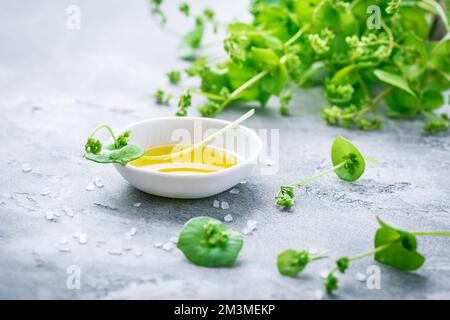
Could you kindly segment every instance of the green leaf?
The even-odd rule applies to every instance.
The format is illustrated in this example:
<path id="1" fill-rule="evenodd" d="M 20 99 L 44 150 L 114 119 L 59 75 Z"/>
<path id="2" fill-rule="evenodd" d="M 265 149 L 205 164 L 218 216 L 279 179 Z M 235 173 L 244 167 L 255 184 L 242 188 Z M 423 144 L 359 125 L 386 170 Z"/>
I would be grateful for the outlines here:
<path id="1" fill-rule="evenodd" d="M 388 116 L 397 117 L 404 116 L 411 117 L 416 115 L 419 110 L 419 101 L 416 97 L 411 95 L 405 91 L 398 88 L 394 88 L 385 98 L 386 103 L 389 107 Z"/>
<path id="2" fill-rule="evenodd" d="M 128 144 L 118 149 L 114 149 L 114 145 L 112 144 L 105 149 L 102 153 L 96 154 L 88 152 L 84 154 L 84 158 L 99 163 L 118 163 L 124 165 L 131 161 L 139 158 L 144 155 L 144 150 L 141 146 L 134 144 Z"/>
<path id="3" fill-rule="evenodd" d="M 364 158 L 356 147 L 349 141 L 341 136 L 337 136 L 332 145 L 331 155 L 333 165 L 336 166 L 344 162 L 346 164 L 336 169 L 335 172 L 341 179 L 348 181 L 355 181 L 364 173 L 365 167 L 365 162 Z"/>
<path id="4" fill-rule="evenodd" d="M 227 226 L 218 220 L 207 217 L 197 217 L 191 219 L 185 224 L 180 233 L 177 246 L 184 254 L 188 260 L 197 265 L 207 267 L 229 267 L 233 266 L 243 245 L 243 237 L 232 228 Z"/>
<path id="5" fill-rule="evenodd" d="M 380 226 L 375 235 L 374 244 L 375 248 L 388 245 L 387 249 L 382 250 L 375 253 L 375 260 L 379 262 L 403 271 L 413 271 L 419 269 L 425 261 L 425 259 L 421 254 L 416 251 L 417 247 L 417 241 L 414 234 L 391 227 L 384 222 L 378 217 L 377 218 Z"/>
<path id="6" fill-rule="evenodd" d="M 411 90 L 406 80 L 400 76 L 395 74 L 384 71 L 380 69 L 378 69 L 374 71 L 374 73 L 378 78 L 380 80 L 388 84 L 392 85 L 401 89 L 407 92 L 413 96 L 415 97 L 416 95 L 412 89 Z"/>
<path id="7" fill-rule="evenodd" d="M 290 207 L 294 204 L 295 196 L 295 192 L 294 187 L 287 185 L 285 186 L 281 186 L 279 191 L 275 197 L 275 199 L 278 205 L 281 205 L 285 207 Z"/>
<path id="8" fill-rule="evenodd" d="M 433 110 L 438 109 L 444 105 L 444 97 L 441 91 L 435 90 L 433 90 L 429 89 L 431 90 L 426 90 L 423 94 L 421 98 L 421 104 L 424 110 L 428 111 L 432 111 Z"/>
<path id="9" fill-rule="evenodd" d="M 334 273 L 329 273 L 329 274 L 325 280 L 324 279 L 324 284 L 327 292 L 328 294 L 332 294 L 334 291 L 338 289 L 339 285 L 338 279 L 332 274 Z"/>
<path id="10" fill-rule="evenodd" d="M 203 37 L 204 31 L 204 27 L 203 23 L 198 23 L 194 29 L 183 36 L 180 43 L 178 47 L 178 54 L 179 58 L 187 60 L 191 60 L 195 58 L 196 52 L 200 47 Z"/>
<path id="11" fill-rule="evenodd" d="M 84 157 L 85 159 L 99 163 L 118 163 L 125 165 L 131 161 L 139 158 L 143 155 L 145 151 L 141 146 L 134 144 L 129 144 L 128 141 L 131 135 L 131 131 L 125 131 L 116 138 L 111 128 L 106 125 L 101 125 L 95 129 L 85 144 L 85 152 Z M 114 140 L 114 143 L 108 146 L 103 151 L 101 142 L 92 136 L 100 129 L 106 129 Z"/>
<path id="12" fill-rule="evenodd" d="M 282 275 L 294 277 L 298 275 L 306 266 L 310 261 L 310 256 L 308 252 L 304 250 L 298 251 L 293 250 L 289 249 L 284 251 L 278 255 L 277 266 L 279 271 Z"/>

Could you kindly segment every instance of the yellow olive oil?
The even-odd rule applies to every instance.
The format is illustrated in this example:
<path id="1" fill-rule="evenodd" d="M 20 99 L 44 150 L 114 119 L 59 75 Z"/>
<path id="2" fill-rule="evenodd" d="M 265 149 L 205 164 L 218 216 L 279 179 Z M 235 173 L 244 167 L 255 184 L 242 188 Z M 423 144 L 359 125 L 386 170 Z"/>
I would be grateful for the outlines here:
<path id="1" fill-rule="evenodd" d="M 230 152 L 219 148 L 208 146 L 199 147 L 195 149 L 175 156 L 170 158 L 166 157 L 162 159 L 145 158 L 147 157 L 162 156 L 178 153 L 191 146 L 187 145 L 163 145 L 153 147 L 146 150 L 144 156 L 131 162 L 130 165 L 137 167 L 141 167 L 151 171 L 170 173 L 185 174 L 198 173 L 200 174 L 216 172 L 233 166 L 238 163 L 238 157 Z"/>

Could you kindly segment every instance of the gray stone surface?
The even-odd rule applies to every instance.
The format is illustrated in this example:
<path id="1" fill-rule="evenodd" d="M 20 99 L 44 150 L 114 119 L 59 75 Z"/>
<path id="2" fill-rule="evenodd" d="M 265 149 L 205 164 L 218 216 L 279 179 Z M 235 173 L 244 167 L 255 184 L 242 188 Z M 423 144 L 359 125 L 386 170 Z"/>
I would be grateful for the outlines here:
<path id="1" fill-rule="evenodd" d="M 320 87 L 298 93 L 292 118 L 279 116 L 275 102 L 247 122 L 248 127 L 280 129 L 280 165 L 278 174 L 270 176 L 255 175 L 238 187 L 240 194 L 224 193 L 210 198 L 190 201 L 165 199 L 145 194 L 128 185 L 111 166 L 95 165 L 80 158 L 85 138 L 95 125 L 106 122 L 117 128 L 145 118 L 174 114 L 175 109 L 155 106 L 150 94 L 158 87 L 169 87 L 164 75 L 167 70 L 185 65 L 175 57 L 177 39 L 161 31 L 149 17 L 145 1 L 20 1 L 2 2 L 0 14 L 0 140 L 2 144 L 0 162 L 0 298 L 111 298 L 311 299 L 322 289 L 320 272 L 332 267 L 332 260 L 322 260 L 308 268 L 297 280 L 278 276 L 275 263 L 278 252 L 287 248 L 314 248 L 329 251 L 332 257 L 357 253 L 371 248 L 377 214 L 396 225 L 409 229 L 450 230 L 450 140 L 448 135 L 431 136 L 422 135 L 419 121 L 386 121 L 383 131 L 371 133 L 344 130 L 325 126 L 318 112 L 323 100 Z M 416 273 L 401 273 L 381 265 L 381 290 L 367 290 L 365 283 L 355 280 L 355 275 L 374 263 L 370 258 L 352 264 L 336 297 L 346 299 L 429 298 L 433 299 L 450 298 L 450 239 L 420 238 L 420 246 L 427 258 L 425 266 Z M 178 250 L 165 251 L 153 246 L 158 242 L 164 243 L 177 234 L 183 224 L 192 216 L 205 215 L 221 219 L 229 212 L 233 217 L 232 226 L 242 231 L 248 219 L 258 220 L 258 229 L 247 237 L 236 267 L 229 269 L 206 269 L 189 264 Z M 367 154 L 380 159 L 380 166 L 369 165 L 365 175 L 357 183 L 345 183 L 330 175 L 301 189 L 297 205 L 291 211 L 282 211 L 274 205 L 273 197 L 280 184 L 304 177 L 329 164 L 329 149 L 333 138 L 342 132 Z M 246 3 L 229 0 L 217 2 L 222 20 L 244 13 Z M 66 28 L 66 7 L 74 3 L 80 5 L 82 16 L 81 30 L 71 31 Z M 81 290 L 67 290 L 67 268 L 73 264 L 81 268 Z M 234 119 L 246 109 L 238 107 L 223 112 L 221 118 Z M 211 207 L 215 198 L 230 202 L 230 209 L 225 211 Z M 84 190 L 96 178 L 102 179 L 104 187 L 89 191 Z M 184 30 L 186 22 L 180 18 L 169 25 L 179 31 Z M 81 244 L 73 236 L 77 231 L 87 235 L 87 243 Z M 48 209 L 61 216 L 54 222 L 45 219 Z M 135 226 L 137 234 L 127 241 L 125 233 Z M 195 1 L 194 9 L 202 8 L 207 1 Z M 22 165 L 31 164 L 31 172 L 23 172 Z M 63 212 L 65 206 L 73 211 L 73 218 Z M 122 255 L 109 254 L 117 250 L 122 250 Z M 47 187 L 50 193 L 41 195 Z"/>

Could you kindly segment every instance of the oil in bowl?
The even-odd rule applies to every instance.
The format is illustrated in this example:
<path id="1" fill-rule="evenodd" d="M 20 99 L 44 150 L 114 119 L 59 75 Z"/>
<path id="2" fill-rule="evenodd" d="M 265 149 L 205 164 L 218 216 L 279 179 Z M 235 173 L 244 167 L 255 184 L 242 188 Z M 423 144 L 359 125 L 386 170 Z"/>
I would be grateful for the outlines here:
<path id="1" fill-rule="evenodd" d="M 146 150 L 144 156 L 129 163 L 129 165 L 151 171 L 156 172 L 179 174 L 204 174 L 211 173 L 227 169 L 239 163 L 238 157 L 234 154 L 224 149 L 205 145 L 191 150 L 185 150 L 193 146 L 187 145 L 163 145 L 152 147 Z"/>

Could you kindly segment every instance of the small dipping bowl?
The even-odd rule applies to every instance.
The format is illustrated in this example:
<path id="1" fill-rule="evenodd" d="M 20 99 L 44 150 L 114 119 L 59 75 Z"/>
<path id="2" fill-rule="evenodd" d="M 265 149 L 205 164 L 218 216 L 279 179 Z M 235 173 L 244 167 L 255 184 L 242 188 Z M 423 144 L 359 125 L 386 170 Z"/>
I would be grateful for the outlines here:
<path id="1" fill-rule="evenodd" d="M 208 173 L 178 173 L 151 171 L 142 167 L 136 167 L 129 163 L 124 166 L 120 164 L 113 164 L 118 172 L 134 187 L 144 192 L 159 196 L 171 198 L 192 199 L 208 197 L 230 189 L 249 176 L 257 164 L 258 157 L 261 151 L 262 145 L 261 141 L 257 134 L 252 130 L 243 126 L 238 127 L 219 137 L 207 145 L 211 147 L 220 148 L 233 155 L 237 156 L 238 163 L 228 168 Z M 118 134 L 128 130 L 132 132 L 130 143 L 140 144 L 146 151 L 150 148 L 163 145 L 194 144 L 199 142 L 216 131 L 231 123 L 223 120 L 197 117 L 166 117 L 145 120 L 128 126 L 119 131 Z M 186 144 L 186 138 L 191 140 Z"/>

